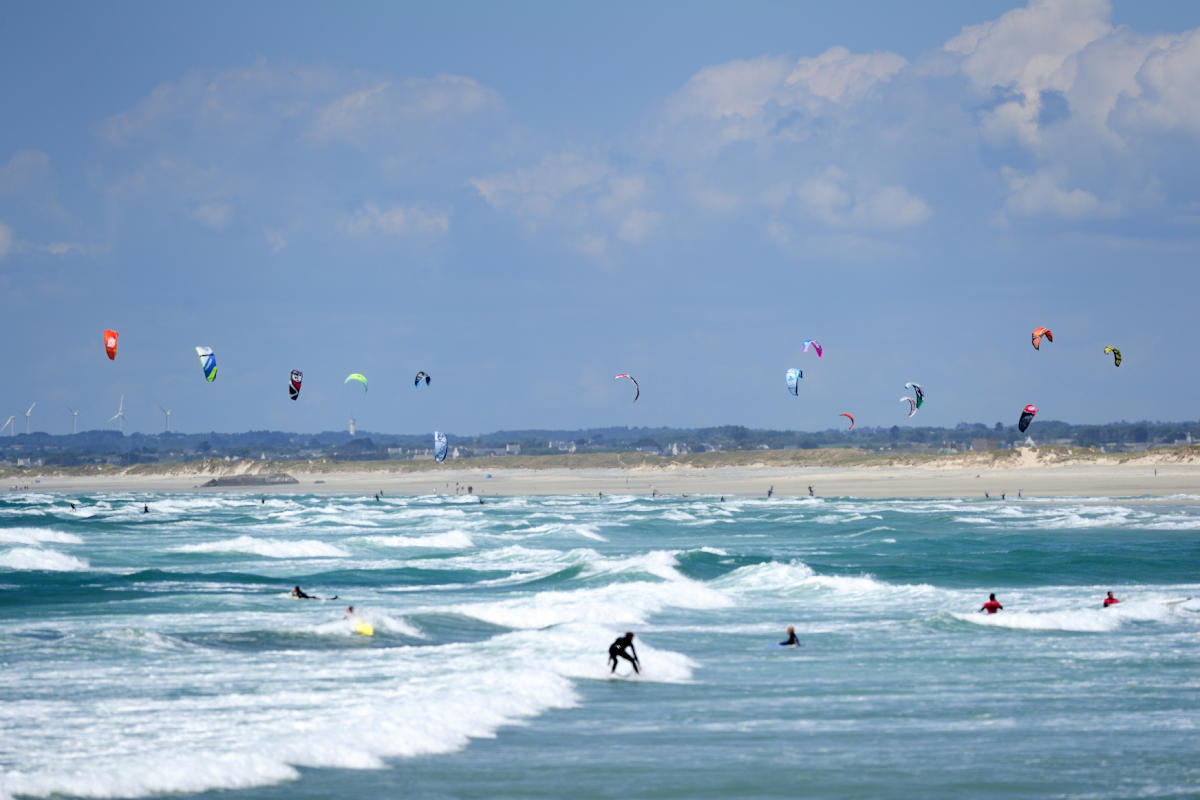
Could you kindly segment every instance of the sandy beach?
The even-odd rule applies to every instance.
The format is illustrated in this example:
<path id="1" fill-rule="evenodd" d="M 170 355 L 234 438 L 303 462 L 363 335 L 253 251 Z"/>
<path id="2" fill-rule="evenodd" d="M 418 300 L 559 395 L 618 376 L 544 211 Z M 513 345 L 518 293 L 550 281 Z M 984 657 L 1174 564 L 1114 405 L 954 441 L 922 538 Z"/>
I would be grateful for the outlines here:
<path id="1" fill-rule="evenodd" d="M 513 468 L 457 462 L 445 469 L 388 469 L 386 464 L 362 468 L 307 470 L 303 464 L 272 465 L 297 479 L 298 483 L 263 486 L 203 487 L 213 476 L 263 473 L 271 469 L 256 462 L 234 462 L 227 466 L 154 472 L 132 469 L 89 475 L 28 474 L 5 477 L 3 487 L 71 494 L 102 492 L 223 492 L 257 494 L 322 493 L 375 495 L 475 494 L 482 497 L 511 495 L 696 494 L 736 497 L 780 497 L 808 496 L 810 485 L 814 495 L 825 497 L 919 497 L 1002 498 L 1139 496 L 1160 497 L 1200 495 L 1200 465 L 1189 455 L 1148 455 L 1123 460 L 1062 457 L 1061 453 L 1022 451 L 1018 456 L 1001 460 L 972 457 L 953 458 L 920 464 L 806 466 L 759 464 L 700 466 L 676 463 L 624 467 L 540 468 Z"/>

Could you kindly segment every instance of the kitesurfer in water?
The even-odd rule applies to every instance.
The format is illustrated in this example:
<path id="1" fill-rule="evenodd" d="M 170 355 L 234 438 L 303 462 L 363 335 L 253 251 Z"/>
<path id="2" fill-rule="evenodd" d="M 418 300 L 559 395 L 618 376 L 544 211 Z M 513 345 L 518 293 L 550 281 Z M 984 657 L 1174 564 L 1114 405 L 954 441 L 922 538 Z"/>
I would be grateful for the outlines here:
<path id="1" fill-rule="evenodd" d="M 980 609 L 981 612 L 985 611 L 990 615 L 998 612 L 998 611 L 1003 609 L 1003 606 L 997 601 L 994 593 L 990 593 L 989 599 Z"/>
<path id="2" fill-rule="evenodd" d="M 778 644 L 781 646 L 800 646 L 800 642 L 795 632 L 794 627 L 789 625 L 787 628 L 788 639 Z"/>
<path id="3" fill-rule="evenodd" d="M 148 504 L 144 504 L 143 511 L 143 513 L 149 513 Z"/>
<path id="4" fill-rule="evenodd" d="M 1108 591 L 1106 597 L 1103 602 L 1103 607 L 1107 608 L 1112 605 L 1118 604 L 1120 601 L 1114 595 L 1112 591 Z"/>
<path id="5" fill-rule="evenodd" d="M 618 656 L 627 660 L 632 664 L 635 673 L 640 673 L 639 661 L 633 643 L 634 633 L 627 632 L 622 636 L 617 638 L 609 647 L 609 662 L 611 666 L 610 673 L 615 673 Z"/>

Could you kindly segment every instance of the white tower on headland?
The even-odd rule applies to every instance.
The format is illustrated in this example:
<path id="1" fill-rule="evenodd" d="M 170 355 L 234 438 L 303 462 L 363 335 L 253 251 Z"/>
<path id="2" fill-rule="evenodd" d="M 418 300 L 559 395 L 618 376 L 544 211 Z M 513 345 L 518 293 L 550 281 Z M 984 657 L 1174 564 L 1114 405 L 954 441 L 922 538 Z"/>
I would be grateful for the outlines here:
<path id="1" fill-rule="evenodd" d="M 111 417 L 109 421 L 117 420 L 118 422 L 120 432 L 123 434 L 123 422 L 124 418 L 123 407 L 123 393 L 120 399 L 119 411 Z"/>
<path id="2" fill-rule="evenodd" d="M 31 404 L 25 413 L 27 428 L 26 433 L 29 434 L 30 432 L 30 419 L 33 408 L 36 406 L 36 401 Z"/>
<path id="3" fill-rule="evenodd" d="M 79 411 L 71 408 L 69 405 L 65 404 L 69 412 L 71 412 L 73 416 L 73 434 L 77 434 L 77 419 Z"/>
<path id="4" fill-rule="evenodd" d="M 351 436 L 354 436 L 356 432 L 355 419 L 350 417 L 349 422 L 348 431 Z"/>

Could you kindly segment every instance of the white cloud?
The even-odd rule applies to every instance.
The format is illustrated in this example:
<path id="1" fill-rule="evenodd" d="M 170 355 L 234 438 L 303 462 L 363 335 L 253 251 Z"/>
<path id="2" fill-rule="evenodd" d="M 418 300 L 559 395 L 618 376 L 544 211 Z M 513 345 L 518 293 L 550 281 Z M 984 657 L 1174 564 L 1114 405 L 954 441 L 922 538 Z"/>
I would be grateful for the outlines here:
<path id="1" fill-rule="evenodd" d="M 1126 91 L 1127 100 L 1120 112 L 1122 123 L 1127 129 L 1158 128 L 1169 131 L 1178 130 L 1194 136 L 1200 133 L 1200 83 L 1196 80 L 1200 72 L 1200 29 L 1194 29 L 1178 37 L 1156 37 L 1134 77 L 1137 89 Z"/>
<path id="2" fill-rule="evenodd" d="M 0 223 L 0 260 L 4 260 L 11 248 L 13 239 L 12 234 L 12 229 L 4 223 Z"/>
<path id="3" fill-rule="evenodd" d="M 1089 44 L 1107 35 L 1112 29 L 1109 21 L 1111 10 L 1107 0 L 1031 0 L 1028 7 L 1011 11 L 992 21 L 968 27 L 945 44 L 945 50 L 963 57 L 962 72 L 979 87 L 1007 87 L 1022 90 L 1066 89 L 1070 82 L 1070 71 L 1064 68 L 1070 58 Z"/>
<path id="4" fill-rule="evenodd" d="M 232 219 L 233 207 L 226 203 L 215 202 L 202 204 L 193 208 L 189 212 L 190 218 L 204 226 L 214 230 L 224 230 Z"/>
<path id="5" fill-rule="evenodd" d="M 841 169 L 831 166 L 822 173 L 800 183 L 793 192 L 797 202 L 806 215 L 829 227 L 883 230 L 896 230 L 917 226 L 928 220 L 932 213 L 924 201 L 900 186 L 888 185 L 873 188 L 860 185 Z"/>
<path id="6" fill-rule="evenodd" d="M 877 83 L 889 80 L 907 64 L 906 60 L 893 53 L 854 54 L 843 47 L 832 47 L 816 58 L 800 58 L 786 80 L 788 86 L 805 88 L 808 93 L 835 102 L 853 102 L 859 100 Z"/>
<path id="7" fill-rule="evenodd" d="M 1116 216 L 1120 210 L 1115 204 L 1101 202 L 1094 194 L 1079 188 L 1066 189 L 1061 186 L 1056 176 L 1044 171 L 1029 176 L 1010 169 L 1005 169 L 1004 174 L 1008 181 L 1011 193 L 1005 204 L 1005 209 L 1009 216 L 1079 220 L 1091 218 Z"/>
<path id="8" fill-rule="evenodd" d="M 498 93 L 470 78 L 452 75 L 440 75 L 430 79 L 409 78 L 398 83 L 384 82 L 346 93 L 319 108 L 315 113 L 309 133 L 316 141 L 324 142 L 340 138 L 362 144 L 368 137 L 389 133 L 399 127 L 419 123 L 424 125 L 467 117 L 480 113 L 501 108 L 503 104 Z"/>
<path id="9" fill-rule="evenodd" d="M 551 216 L 563 198 L 577 192 L 592 190 L 609 174 L 610 169 L 606 164 L 586 159 L 572 153 L 546 155 L 537 166 L 490 177 L 471 179 L 470 183 L 489 205 L 516 213 L 530 222 L 538 222 Z"/>
<path id="10" fill-rule="evenodd" d="M 288 243 L 282 231 L 274 229 L 263 229 L 264 237 L 273 255 L 287 247 Z"/>
<path id="11" fill-rule="evenodd" d="M 52 255 L 58 256 L 62 256 L 74 253 L 84 254 L 87 250 L 84 245 L 74 242 L 53 242 L 45 247 L 46 251 Z"/>
<path id="12" fill-rule="evenodd" d="M 371 202 L 366 202 L 345 224 L 346 231 L 352 235 L 361 236 L 378 233 L 393 236 L 424 235 L 442 235 L 448 233 L 450 225 L 449 216 L 445 213 L 433 211 L 417 206 L 382 208 Z"/>

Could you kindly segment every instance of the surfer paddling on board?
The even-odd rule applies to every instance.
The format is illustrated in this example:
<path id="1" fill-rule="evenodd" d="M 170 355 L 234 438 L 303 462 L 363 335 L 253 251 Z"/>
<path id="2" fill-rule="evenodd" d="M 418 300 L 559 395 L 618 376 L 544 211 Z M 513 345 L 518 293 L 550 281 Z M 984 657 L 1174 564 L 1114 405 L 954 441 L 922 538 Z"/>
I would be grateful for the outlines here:
<path id="1" fill-rule="evenodd" d="M 787 628 L 788 637 L 786 641 L 778 642 L 779 646 L 800 646 L 800 642 L 795 632 L 794 627 L 789 625 Z"/>
<path id="2" fill-rule="evenodd" d="M 1118 604 L 1120 601 L 1114 595 L 1112 591 L 1108 591 L 1106 597 L 1103 601 L 1103 607 L 1106 608 L 1112 605 Z"/>
<path id="3" fill-rule="evenodd" d="M 306 593 L 296 584 L 290 594 L 291 597 L 301 599 L 319 599 Z"/>
<path id="4" fill-rule="evenodd" d="M 609 647 L 609 662 L 611 666 L 611 673 L 615 673 L 619 657 L 626 659 L 632 664 L 635 673 L 640 673 L 639 661 L 633 643 L 634 633 L 627 632 L 622 636 L 617 638 Z"/>
<path id="5" fill-rule="evenodd" d="M 997 601 L 994 593 L 989 594 L 989 600 L 978 610 L 981 612 L 985 611 L 990 615 L 998 612 L 998 611 L 1003 609 L 1003 606 Z"/>

